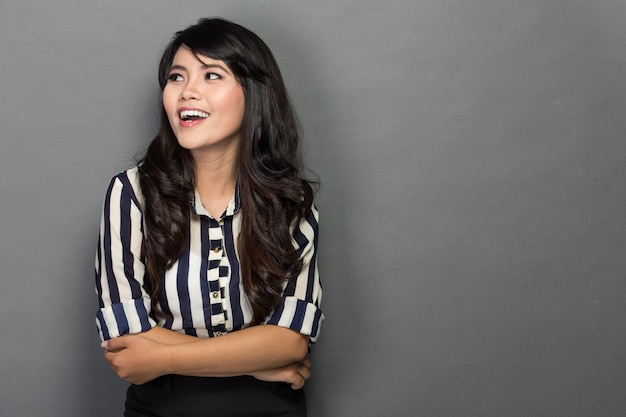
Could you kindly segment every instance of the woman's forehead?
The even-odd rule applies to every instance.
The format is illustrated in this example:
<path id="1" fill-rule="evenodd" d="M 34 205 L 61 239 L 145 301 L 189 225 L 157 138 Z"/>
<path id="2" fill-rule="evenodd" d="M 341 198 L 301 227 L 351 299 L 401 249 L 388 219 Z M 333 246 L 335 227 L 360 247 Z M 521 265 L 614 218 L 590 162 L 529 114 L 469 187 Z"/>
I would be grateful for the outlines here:
<path id="1" fill-rule="evenodd" d="M 213 67 L 217 66 L 222 67 L 230 72 L 231 71 L 228 65 L 222 60 L 217 59 L 203 54 L 199 52 L 193 51 L 188 47 L 186 45 L 182 45 L 176 52 L 173 58 L 171 65 L 172 67 L 179 65 L 183 62 L 190 63 L 194 61 L 203 66 L 208 67 Z"/>

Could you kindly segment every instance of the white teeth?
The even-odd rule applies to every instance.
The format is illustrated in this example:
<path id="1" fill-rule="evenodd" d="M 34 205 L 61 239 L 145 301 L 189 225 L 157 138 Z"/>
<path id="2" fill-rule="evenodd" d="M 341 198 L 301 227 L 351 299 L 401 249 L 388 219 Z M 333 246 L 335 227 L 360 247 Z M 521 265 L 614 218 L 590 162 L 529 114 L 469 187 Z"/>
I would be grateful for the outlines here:
<path id="1" fill-rule="evenodd" d="M 207 118 L 210 114 L 203 112 L 199 110 L 181 110 L 179 114 L 180 118 L 183 119 L 194 117 Z"/>

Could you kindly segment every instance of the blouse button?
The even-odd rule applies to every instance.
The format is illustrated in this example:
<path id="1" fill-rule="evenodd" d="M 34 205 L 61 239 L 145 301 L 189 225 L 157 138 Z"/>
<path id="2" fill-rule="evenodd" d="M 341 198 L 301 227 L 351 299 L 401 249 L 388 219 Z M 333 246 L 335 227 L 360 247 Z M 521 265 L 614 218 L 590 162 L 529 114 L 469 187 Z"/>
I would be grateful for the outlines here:
<path id="1" fill-rule="evenodd" d="M 214 336 L 218 337 L 223 335 L 225 333 L 221 332 L 217 331 L 219 332 L 214 332 Z"/>
<path id="2" fill-rule="evenodd" d="M 219 298 L 220 293 L 218 292 L 220 291 L 214 291 L 212 294 L 213 298 Z"/>
<path id="3" fill-rule="evenodd" d="M 213 250 L 216 254 L 217 253 L 221 250 L 221 247 L 219 246 L 217 246 L 213 248 Z"/>

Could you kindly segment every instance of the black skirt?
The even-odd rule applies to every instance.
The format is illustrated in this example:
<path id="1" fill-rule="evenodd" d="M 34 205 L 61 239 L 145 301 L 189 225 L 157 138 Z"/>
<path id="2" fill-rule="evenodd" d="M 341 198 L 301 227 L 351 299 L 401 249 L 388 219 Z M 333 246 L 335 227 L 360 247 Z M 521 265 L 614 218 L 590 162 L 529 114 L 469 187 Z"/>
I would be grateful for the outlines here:
<path id="1" fill-rule="evenodd" d="M 128 388 L 124 417 L 131 417 L 278 417 L 306 417 L 306 403 L 304 390 L 292 390 L 289 384 L 260 381 L 252 377 L 247 376 L 216 378 L 167 375 L 141 385 L 132 385 Z"/>

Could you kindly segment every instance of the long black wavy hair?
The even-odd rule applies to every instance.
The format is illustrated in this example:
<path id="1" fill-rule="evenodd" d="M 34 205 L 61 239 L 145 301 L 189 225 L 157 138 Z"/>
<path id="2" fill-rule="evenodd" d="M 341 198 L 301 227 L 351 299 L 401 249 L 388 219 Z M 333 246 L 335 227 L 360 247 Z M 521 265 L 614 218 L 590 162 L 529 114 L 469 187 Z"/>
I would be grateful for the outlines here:
<path id="1" fill-rule="evenodd" d="M 307 215 L 313 203 L 313 183 L 303 178 L 300 145 L 300 128 L 275 59 L 267 46 L 257 35 L 237 24 L 221 19 L 200 19 L 198 23 L 176 33 L 162 54 L 159 67 L 159 81 L 162 92 L 166 84 L 174 56 L 183 44 L 194 53 L 225 62 L 243 89 L 245 100 L 245 110 L 237 159 L 237 163 L 241 216 L 241 230 L 238 240 L 242 281 L 253 310 L 253 324 L 260 324 L 280 301 L 283 282 L 302 267 L 301 262 L 291 240 L 290 227 Z M 148 147 L 144 156 L 139 162 L 139 178 L 144 200 L 144 231 L 143 254 L 146 267 L 146 284 L 152 299 L 153 312 L 158 315 L 158 301 L 161 295 L 161 276 L 181 255 L 187 242 L 195 187 L 195 167 L 190 151 L 179 146 L 162 105 L 159 131 Z"/>

